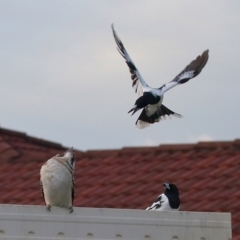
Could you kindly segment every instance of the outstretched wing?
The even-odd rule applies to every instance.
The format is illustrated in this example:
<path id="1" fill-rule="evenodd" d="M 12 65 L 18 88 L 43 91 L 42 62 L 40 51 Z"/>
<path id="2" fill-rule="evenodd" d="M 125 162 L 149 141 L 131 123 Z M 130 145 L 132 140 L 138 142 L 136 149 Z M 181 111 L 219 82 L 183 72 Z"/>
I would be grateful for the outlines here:
<path id="1" fill-rule="evenodd" d="M 194 60 L 187 66 L 186 66 L 184 70 L 180 73 L 170 82 L 166 84 L 165 84 L 160 88 L 158 89 L 162 90 L 163 93 L 175 86 L 179 84 L 181 84 L 185 83 L 191 79 L 192 78 L 196 77 L 202 70 L 208 61 L 209 55 L 208 56 L 209 50 L 206 50 L 199 56 Z"/>
<path id="2" fill-rule="evenodd" d="M 117 49 L 119 52 L 123 57 L 125 59 L 130 71 L 131 75 L 132 82 L 132 86 L 135 90 L 136 93 L 140 96 L 144 95 L 143 94 L 143 89 L 148 87 L 148 86 L 142 77 L 140 73 L 133 62 L 129 55 L 120 39 L 116 33 L 114 29 L 113 23 L 112 25 L 112 29 L 114 38 L 117 45 Z"/>

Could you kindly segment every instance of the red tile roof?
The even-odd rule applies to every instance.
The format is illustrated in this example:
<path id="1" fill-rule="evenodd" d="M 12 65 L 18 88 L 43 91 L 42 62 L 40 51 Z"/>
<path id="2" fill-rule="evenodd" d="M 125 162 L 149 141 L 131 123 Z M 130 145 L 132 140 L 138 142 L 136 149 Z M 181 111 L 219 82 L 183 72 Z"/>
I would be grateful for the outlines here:
<path id="1" fill-rule="evenodd" d="M 202 142 L 195 144 L 185 144 L 163 145 L 156 147 L 125 148 L 117 150 L 75 151 L 77 158 L 75 175 L 76 191 L 75 206 L 88 207 L 126 208 L 139 209 L 145 209 L 163 190 L 162 182 L 173 182 L 179 187 L 181 199 L 181 210 L 186 211 L 232 212 L 233 240 L 240 240 L 240 140 L 225 142 Z M 39 185 L 39 171 L 42 164 L 51 157 L 66 150 L 62 145 L 29 136 L 23 133 L 0 128 L 0 174 L 1 178 L 0 185 L 1 192 L 0 199 L 0 204 L 29 204 L 44 205 Z"/>

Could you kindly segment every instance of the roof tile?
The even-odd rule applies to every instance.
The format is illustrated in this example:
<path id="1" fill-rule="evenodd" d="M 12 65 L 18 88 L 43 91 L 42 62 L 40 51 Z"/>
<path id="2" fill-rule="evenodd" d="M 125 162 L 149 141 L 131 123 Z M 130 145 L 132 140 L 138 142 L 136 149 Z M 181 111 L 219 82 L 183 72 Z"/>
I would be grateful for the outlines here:
<path id="1" fill-rule="evenodd" d="M 232 212 L 233 236 L 234 240 L 240 239 L 240 210 L 239 206 L 240 192 L 240 175 L 239 171 L 240 161 L 240 139 L 228 142 L 202 142 L 195 144 L 171 144 L 154 147 L 140 147 L 111 150 L 93 150 L 85 152 L 75 151 L 77 157 L 75 174 L 76 194 L 74 206 L 91 207 L 125 208 L 144 209 L 150 205 L 163 190 L 162 182 L 173 182 L 179 187 L 181 200 L 181 210 L 190 211 Z M 39 173 L 41 166 L 52 156 L 67 149 L 60 144 L 29 136 L 24 133 L 0 128 L 0 170 L 1 178 L 0 187 L 3 193 L 0 197 L 0 203 L 17 204 L 31 204 L 44 205 L 39 183 Z"/>

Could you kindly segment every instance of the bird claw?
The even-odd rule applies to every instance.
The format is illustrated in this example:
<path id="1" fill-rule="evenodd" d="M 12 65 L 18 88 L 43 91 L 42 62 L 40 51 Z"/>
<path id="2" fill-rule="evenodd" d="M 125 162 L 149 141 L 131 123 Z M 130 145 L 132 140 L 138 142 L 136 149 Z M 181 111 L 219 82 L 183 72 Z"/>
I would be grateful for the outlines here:
<path id="1" fill-rule="evenodd" d="M 73 211 L 73 207 L 71 206 L 69 208 L 71 214 Z"/>
<path id="2" fill-rule="evenodd" d="M 48 211 L 51 211 L 51 205 L 49 204 L 47 204 L 46 207 Z"/>

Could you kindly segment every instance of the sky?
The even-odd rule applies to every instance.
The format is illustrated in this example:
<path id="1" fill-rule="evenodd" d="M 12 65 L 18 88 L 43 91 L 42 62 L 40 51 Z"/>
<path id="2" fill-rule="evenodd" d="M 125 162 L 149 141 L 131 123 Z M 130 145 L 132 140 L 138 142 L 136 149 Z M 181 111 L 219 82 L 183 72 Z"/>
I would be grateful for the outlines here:
<path id="1" fill-rule="evenodd" d="M 240 81 L 239 77 L 240 51 L 240 0 L 161 0 L 130 0 L 113 1 L 109 0 L 70 0 L 43 0 L 39 1 L 23 0 L 2 0 L 0 11 L 0 113 L 0 127 L 27 133 L 31 136 L 56 142 L 68 147 L 72 146 L 79 150 L 102 149 L 111 149 L 140 146 L 156 146 L 162 144 L 170 144 L 195 143 L 201 141 L 230 141 L 240 138 Z M 209 48 L 209 61 L 199 76 L 184 84 L 173 88 L 164 94 L 163 104 L 172 110 L 184 116 L 182 119 L 174 118 L 156 123 L 145 129 L 136 129 L 135 124 L 140 111 L 131 116 L 127 113 L 133 106 L 138 96 L 134 93 L 128 68 L 123 59 L 117 51 L 111 29 L 111 23 L 114 23 L 115 29 L 139 71 L 150 87 L 160 87 L 174 78 L 188 64 L 205 50 Z"/>

